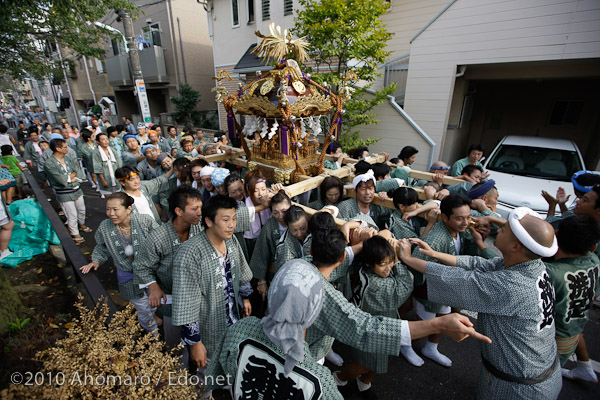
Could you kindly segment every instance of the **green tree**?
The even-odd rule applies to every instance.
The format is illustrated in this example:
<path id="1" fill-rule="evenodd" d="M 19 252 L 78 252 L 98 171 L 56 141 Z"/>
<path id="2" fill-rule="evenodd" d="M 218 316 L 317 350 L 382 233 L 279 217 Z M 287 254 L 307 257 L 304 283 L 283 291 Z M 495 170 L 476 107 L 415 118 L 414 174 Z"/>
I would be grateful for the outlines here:
<path id="1" fill-rule="evenodd" d="M 362 145 L 374 144 L 378 139 L 362 140 L 354 128 L 359 125 L 375 124 L 379 122 L 371 110 L 395 91 L 395 86 L 391 85 L 368 96 L 366 91 L 379 75 L 376 68 L 385 62 L 390 54 L 386 49 L 386 45 L 391 36 L 380 18 L 389 8 L 389 3 L 382 0 L 299 0 L 301 7 L 296 16 L 294 32 L 298 37 L 305 37 L 310 44 L 310 54 L 315 66 L 305 66 L 308 72 L 316 71 L 312 76 L 314 80 L 320 83 L 327 82 L 335 91 L 348 71 L 353 71 L 365 85 L 357 89 L 352 98 L 345 106 L 347 112 L 344 116 L 341 141 L 345 150 Z"/>
<path id="2" fill-rule="evenodd" d="M 175 97 L 171 96 L 170 99 L 175 106 L 176 111 L 173 116 L 178 123 L 189 125 L 198 125 L 202 117 L 200 111 L 196 110 L 197 105 L 200 100 L 200 93 L 187 84 L 181 84 L 178 92 L 179 96 Z"/>
<path id="3" fill-rule="evenodd" d="M 109 32 L 96 27 L 92 24 L 113 13 L 115 9 L 126 10 L 136 17 L 138 8 L 128 0 L 1 0 L 0 15 L 0 72 L 18 78 L 28 73 L 36 77 L 53 74 L 61 77 L 63 72 L 57 72 L 61 66 L 49 56 L 55 50 L 56 43 L 78 55 L 100 58 L 104 56 L 104 49 L 101 44 L 103 39 L 112 36 Z"/>

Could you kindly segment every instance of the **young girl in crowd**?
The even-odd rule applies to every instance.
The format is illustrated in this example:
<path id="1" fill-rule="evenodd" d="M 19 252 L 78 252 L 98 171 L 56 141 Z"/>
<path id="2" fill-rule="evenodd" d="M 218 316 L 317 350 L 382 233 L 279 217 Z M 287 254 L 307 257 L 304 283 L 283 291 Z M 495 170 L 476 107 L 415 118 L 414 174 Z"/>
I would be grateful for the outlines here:
<path id="1" fill-rule="evenodd" d="M 158 227 L 157 223 L 149 216 L 133 212 L 134 199 L 122 191 L 109 196 L 106 203 L 106 213 L 109 218 L 101 222 L 95 235 L 96 244 L 92 254 L 92 262 L 80 268 L 83 273 L 88 273 L 92 268 L 96 270 L 111 257 L 117 270 L 117 277 L 120 296 L 124 299 L 132 302 L 138 314 L 138 320 L 143 328 L 158 337 L 157 327 L 162 321 L 154 315 L 155 308 L 150 307 L 148 300 L 149 288 L 141 289 L 135 284 L 132 264 L 142 244 L 152 229 Z"/>
<path id="2" fill-rule="evenodd" d="M 353 302 L 364 311 L 374 315 L 394 318 L 398 317 L 397 310 L 408 298 L 413 288 L 413 278 L 411 274 L 402 263 L 396 261 L 396 256 L 393 246 L 387 240 L 380 236 L 374 236 L 364 242 L 361 256 L 363 266 L 359 272 L 360 282 L 354 291 Z M 335 372 L 334 377 L 338 386 L 345 386 L 348 380 L 356 378 L 358 388 L 365 398 L 369 398 L 371 383 L 376 374 L 383 374 L 387 372 L 389 355 L 364 352 L 358 349 L 352 349 L 355 360 L 341 372 Z"/>
<path id="3" fill-rule="evenodd" d="M 245 177 L 246 203 L 246 207 L 268 206 L 269 199 L 269 194 L 266 180 L 259 169 L 247 173 Z M 250 230 L 244 234 L 249 252 L 251 258 L 252 256 L 256 241 L 260 234 L 262 226 L 267 222 L 271 216 L 271 210 L 265 207 L 262 211 L 256 213 L 254 220 L 251 223 Z"/>
<path id="4" fill-rule="evenodd" d="M 13 146 L 9 145 L 1 145 L 0 150 L 2 157 L 0 157 L 0 162 L 4 165 L 9 167 L 8 169 L 10 173 L 14 178 L 16 182 L 17 194 L 18 198 L 24 198 L 23 193 L 23 182 L 22 171 L 25 169 L 19 164 L 19 160 L 13 155 Z M 12 202 L 12 198 L 7 198 L 8 203 Z"/>

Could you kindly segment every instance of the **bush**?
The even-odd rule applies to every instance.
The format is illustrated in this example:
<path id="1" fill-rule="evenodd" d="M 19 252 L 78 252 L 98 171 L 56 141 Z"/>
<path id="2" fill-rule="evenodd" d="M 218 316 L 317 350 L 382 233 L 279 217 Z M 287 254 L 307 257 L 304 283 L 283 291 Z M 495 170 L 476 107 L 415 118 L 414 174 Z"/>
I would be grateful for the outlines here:
<path id="1" fill-rule="evenodd" d="M 163 343 L 149 333 L 145 333 L 137 321 L 135 309 L 131 303 L 122 311 L 116 313 L 107 325 L 109 312 L 106 302 L 99 303 L 93 310 L 84 307 L 81 294 L 77 306 L 80 317 L 68 331 L 67 337 L 58 341 L 54 347 L 37 354 L 37 359 L 43 363 L 41 370 L 34 377 L 44 384 L 25 385 L 26 375 L 22 385 L 12 385 L 1 393 L 1 398 L 34 398 L 54 399 L 73 398 L 96 399 L 102 398 L 127 399 L 177 399 L 197 397 L 196 388 L 189 383 L 193 380 L 185 380 L 186 384 L 180 385 L 177 378 L 187 372 L 178 370 L 178 357 L 174 353 L 177 349 L 167 352 L 163 351 Z"/>

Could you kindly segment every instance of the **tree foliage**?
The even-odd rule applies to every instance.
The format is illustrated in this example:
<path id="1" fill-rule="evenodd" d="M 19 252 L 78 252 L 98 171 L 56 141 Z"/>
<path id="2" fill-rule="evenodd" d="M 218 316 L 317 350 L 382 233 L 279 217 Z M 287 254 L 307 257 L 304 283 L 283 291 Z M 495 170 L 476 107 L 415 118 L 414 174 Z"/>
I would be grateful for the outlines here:
<path id="1" fill-rule="evenodd" d="M 14 77 L 21 77 L 27 73 L 37 77 L 52 74 L 62 77 L 62 73 L 56 73 L 60 68 L 58 61 L 49 57 L 57 44 L 62 47 L 70 49 L 75 54 L 99 58 L 103 58 L 104 50 L 101 44 L 103 39 L 112 36 L 109 32 L 95 27 L 92 23 L 102 20 L 113 13 L 115 9 L 126 10 L 136 17 L 138 8 L 129 0 L 1 0 L 0 13 L 0 73 L 5 73 Z"/>
<path id="2" fill-rule="evenodd" d="M 195 125 L 199 123 L 201 118 L 201 113 L 196 109 L 197 105 L 200 100 L 200 93 L 187 84 L 181 84 L 178 92 L 179 96 L 169 98 L 174 105 L 176 110 L 173 116 L 175 120 L 179 123 L 187 125 Z"/>
<path id="3" fill-rule="evenodd" d="M 377 71 L 379 65 L 384 64 L 390 53 L 386 49 L 386 45 L 391 36 L 379 18 L 389 9 L 389 3 L 382 0 L 299 0 L 301 7 L 296 16 L 294 33 L 299 37 L 305 37 L 310 44 L 310 54 L 315 65 L 305 67 L 317 82 L 325 81 L 335 90 L 341 82 L 341 78 L 349 71 L 355 72 L 359 79 L 365 84 L 355 92 L 351 101 L 347 102 L 345 106 L 347 111 L 343 119 L 342 142 L 347 142 L 357 146 L 362 144 L 357 134 L 353 134 L 353 128 L 359 125 L 374 124 L 379 122 L 370 111 L 395 91 L 395 87 L 388 87 L 376 92 L 374 97 L 366 95 L 366 90 L 379 75 Z M 374 143 L 372 138 L 369 142 Z"/>

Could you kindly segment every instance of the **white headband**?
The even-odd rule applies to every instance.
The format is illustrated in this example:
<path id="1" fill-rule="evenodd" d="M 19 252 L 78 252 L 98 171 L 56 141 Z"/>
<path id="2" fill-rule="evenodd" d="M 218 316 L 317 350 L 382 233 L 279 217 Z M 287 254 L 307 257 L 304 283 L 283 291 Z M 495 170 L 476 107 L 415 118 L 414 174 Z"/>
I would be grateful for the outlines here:
<path id="1" fill-rule="evenodd" d="M 543 257 L 550 257 L 556 254 L 558 250 L 557 240 L 555 235 L 553 235 L 553 244 L 549 247 L 543 246 L 534 240 L 531 236 L 525 229 L 519 221 L 528 214 L 537 218 L 542 219 L 538 213 L 526 207 L 519 207 L 511 211 L 508 217 L 508 221 L 511 229 L 516 238 L 528 249 L 534 253 Z"/>
<path id="2" fill-rule="evenodd" d="M 200 176 L 210 176 L 214 172 L 215 168 L 210 166 L 206 166 L 202 168 L 200 172 Z"/>
<path id="3" fill-rule="evenodd" d="M 366 173 L 355 176 L 355 177 L 352 182 L 354 189 L 356 189 L 356 188 L 360 182 L 366 182 L 370 180 L 372 180 L 374 184 L 376 184 L 376 180 L 374 176 L 374 173 L 372 169 L 369 169 Z"/>

